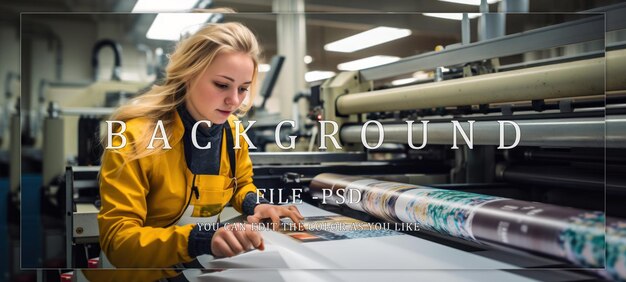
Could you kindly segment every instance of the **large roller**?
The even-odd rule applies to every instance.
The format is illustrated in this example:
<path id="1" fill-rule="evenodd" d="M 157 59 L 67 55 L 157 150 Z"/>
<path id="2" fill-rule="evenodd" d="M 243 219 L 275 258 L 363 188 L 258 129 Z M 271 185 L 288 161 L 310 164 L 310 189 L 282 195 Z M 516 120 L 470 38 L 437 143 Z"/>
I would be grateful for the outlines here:
<path id="1" fill-rule="evenodd" d="M 608 51 L 605 58 L 597 58 L 504 72 L 411 86 L 345 95 L 338 98 L 336 107 L 339 114 L 344 115 L 373 112 L 409 110 L 439 107 L 488 104 L 495 103 L 523 101 L 593 95 L 600 95 L 605 93 L 605 77 L 607 91 L 626 89 L 626 81 L 623 75 L 626 65 L 626 50 Z"/>
<path id="2" fill-rule="evenodd" d="M 355 195 L 351 203 L 347 195 L 344 205 L 352 209 L 364 212 L 390 222 L 404 222 L 418 224 L 421 228 L 438 233 L 478 243 L 494 244 L 533 251 L 564 259 L 583 267 L 606 267 L 606 274 L 616 279 L 626 279 L 626 220 L 608 219 L 606 241 L 610 244 L 605 249 L 605 214 L 599 211 L 591 211 L 479 194 L 433 188 L 394 182 L 383 181 L 352 176 L 325 173 L 315 176 L 310 185 L 312 197 L 322 198 L 326 195 L 326 203 L 335 204 L 342 201 L 336 193 L 348 195 L 353 191 L 359 191 L 361 195 L 360 199 Z M 333 191 L 332 196 L 322 190 Z"/>
<path id="3" fill-rule="evenodd" d="M 622 148 L 626 146 L 626 137 L 623 133 L 626 128 L 626 116 L 620 115 L 607 117 L 589 118 L 520 120 L 515 121 L 520 128 L 520 139 L 519 146 L 557 146 L 580 147 L 599 147 Z M 496 121 L 476 121 L 473 126 L 474 130 L 474 145 L 498 145 L 500 141 L 500 124 Z M 452 123 L 437 123 L 433 122 L 427 124 L 427 144 L 452 144 L 455 129 Z M 395 143 L 408 144 L 408 125 L 404 124 L 385 124 L 383 127 L 385 143 Z M 361 137 L 362 125 L 346 125 L 341 130 L 340 135 L 343 143 L 362 143 Z M 423 142 L 424 126 L 419 122 L 415 122 L 412 126 L 412 141 L 415 146 L 420 146 Z M 376 126 L 370 124 L 365 131 L 367 142 L 374 143 L 378 140 L 379 131 Z M 504 139 L 506 145 L 510 145 L 514 142 L 515 132 L 511 125 L 505 124 L 504 129 Z M 465 122 L 459 122 L 465 132 L 469 132 L 469 124 Z M 465 144 L 464 140 L 460 135 L 456 138 L 458 143 Z"/>

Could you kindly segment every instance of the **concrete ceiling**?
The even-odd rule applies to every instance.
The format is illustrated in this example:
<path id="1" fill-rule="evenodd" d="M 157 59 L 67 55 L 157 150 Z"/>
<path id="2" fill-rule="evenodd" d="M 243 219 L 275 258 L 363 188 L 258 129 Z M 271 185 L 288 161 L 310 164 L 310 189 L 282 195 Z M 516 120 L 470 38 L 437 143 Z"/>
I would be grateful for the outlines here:
<path id="1" fill-rule="evenodd" d="M 460 42 L 461 26 L 459 21 L 441 19 L 424 16 L 421 12 L 477 12 L 479 7 L 432 0 L 418 1 L 408 0 L 366 1 L 358 0 L 305 0 L 306 17 L 307 53 L 314 58 L 308 69 L 335 70 L 338 63 L 375 55 L 390 55 L 403 57 L 432 51 L 436 45 L 447 45 Z M 83 16 L 72 17 L 73 20 L 88 21 L 95 23 L 103 21 L 113 21 L 127 26 L 128 34 L 127 39 L 155 47 L 162 46 L 172 46 L 171 42 L 160 42 L 145 39 L 144 35 L 155 15 L 134 16 L 122 21 L 123 16 L 106 12 L 129 12 L 134 4 L 135 0 L 20 0 L 0 4 L 0 17 L 5 24 L 19 24 L 19 13 L 31 11 L 54 12 L 85 12 Z M 240 14 L 230 14 L 224 18 L 228 21 L 239 21 L 251 28 L 257 35 L 263 47 L 265 60 L 269 60 L 276 52 L 276 15 L 272 13 L 272 0 L 213 0 L 209 7 L 229 7 L 235 9 Z M 563 20 L 567 16 L 561 13 L 587 10 L 599 6 L 609 5 L 621 1 L 595 0 L 562 0 L 552 1 L 530 0 L 530 12 L 547 12 L 551 14 L 539 14 L 510 17 L 507 21 L 507 33 L 513 33 Z M 325 44 L 378 26 L 409 28 L 413 35 L 395 41 L 351 53 L 328 52 L 322 48 Z M 472 23 L 472 39 L 477 40 L 476 19 Z M 491 4 L 489 10 L 495 12 L 498 8 L 498 4 Z"/>

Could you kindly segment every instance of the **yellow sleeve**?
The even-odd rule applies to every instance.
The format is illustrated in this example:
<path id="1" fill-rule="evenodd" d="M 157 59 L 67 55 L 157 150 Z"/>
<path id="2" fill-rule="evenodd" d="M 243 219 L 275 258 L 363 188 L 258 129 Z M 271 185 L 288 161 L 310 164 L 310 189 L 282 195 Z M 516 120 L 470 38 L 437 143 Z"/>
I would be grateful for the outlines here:
<path id="1" fill-rule="evenodd" d="M 123 270 L 119 269 L 74 269 L 75 273 L 81 271 L 87 280 L 91 282 L 106 282 L 129 281 L 158 281 L 161 279 L 174 277 L 180 275 L 180 273 L 172 269 L 138 269 L 134 270 L 126 269 Z"/>
<path id="2" fill-rule="evenodd" d="M 242 207 L 243 202 L 246 195 L 251 192 L 254 193 L 258 193 L 257 188 L 253 183 L 253 174 L 252 163 L 249 154 L 248 144 L 245 140 L 242 133 L 240 139 L 241 149 L 236 150 L 236 159 L 237 167 L 236 171 L 237 177 L 238 188 L 235 192 L 230 202 L 233 207 L 239 212 L 243 214 Z M 237 130 L 243 133 L 243 126 L 240 126 Z M 263 195 L 260 192 L 259 195 Z"/>
<path id="3" fill-rule="evenodd" d="M 99 240 L 102 249 L 111 263 L 118 268 L 132 268 L 136 267 L 155 268 L 170 267 L 176 264 L 193 260 L 188 254 L 188 239 L 190 232 L 194 226 L 190 224 L 185 226 L 172 226 L 164 228 L 144 226 L 147 213 L 146 197 L 150 190 L 148 179 L 148 168 L 142 166 L 142 161 L 136 160 L 124 163 L 125 158 L 122 154 L 116 153 L 114 149 L 105 149 L 103 156 L 99 179 L 101 201 L 102 205 L 98 217 L 100 236 Z M 129 145 L 133 140 L 133 134 L 128 131 L 124 135 L 127 139 Z M 118 147 L 121 143 L 121 138 L 115 137 L 113 144 Z M 132 145 L 117 150 L 126 151 L 132 150 Z"/>

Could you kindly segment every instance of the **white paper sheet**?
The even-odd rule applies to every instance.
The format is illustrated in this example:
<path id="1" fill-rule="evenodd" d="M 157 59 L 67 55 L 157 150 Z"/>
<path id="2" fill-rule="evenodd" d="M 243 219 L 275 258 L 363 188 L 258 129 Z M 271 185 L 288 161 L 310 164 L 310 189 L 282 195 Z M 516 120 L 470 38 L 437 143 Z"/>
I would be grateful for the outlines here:
<path id="1" fill-rule="evenodd" d="M 533 281 L 517 275 L 497 270 L 498 269 L 515 269 L 519 267 L 505 263 L 404 234 L 392 236 L 303 243 L 284 234 L 272 231 L 262 231 L 266 251 L 255 250 L 231 258 L 199 261 L 206 268 L 231 268 L 225 271 L 206 273 L 199 270 L 186 270 L 182 273 L 191 281 L 240 281 L 248 281 L 252 278 L 256 281 L 356 281 L 391 280 L 409 280 L 403 278 L 434 280 L 467 281 L 479 279 L 485 281 Z M 336 214 L 303 203 L 297 206 L 304 217 L 319 216 L 331 216 Z M 363 269 L 364 271 L 344 271 L 340 269 Z M 395 269 L 397 272 L 383 271 L 386 269 Z M 468 269 L 482 270 L 474 272 Z M 258 268 L 254 270 L 244 268 Z M 320 271 L 334 269 L 330 271 Z"/>

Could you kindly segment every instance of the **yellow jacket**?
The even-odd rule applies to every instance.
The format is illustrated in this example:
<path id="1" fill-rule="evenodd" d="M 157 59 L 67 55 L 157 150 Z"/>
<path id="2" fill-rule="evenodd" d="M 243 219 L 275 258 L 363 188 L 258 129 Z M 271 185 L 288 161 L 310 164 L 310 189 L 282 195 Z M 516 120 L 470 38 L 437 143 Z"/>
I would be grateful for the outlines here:
<path id="1" fill-rule="evenodd" d="M 177 264 L 193 260 L 188 253 L 188 237 L 194 225 L 176 226 L 175 222 L 183 213 L 190 198 L 192 175 L 186 165 L 182 139 L 185 128 L 177 111 L 171 132 L 167 138 L 172 149 L 128 163 L 121 169 L 125 157 L 106 149 L 103 156 L 99 180 L 102 205 L 98 217 L 100 236 L 100 246 L 110 262 L 118 268 L 167 268 Z M 252 164 L 248 154 L 248 146 L 243 137 L 240 137 L 241 149 L 235 150 L 237 182 L 238 189 L 234 193 L 230 202 L 237 211 L 242 212 L 242 203 L 247 193 L 257 191 L 252 181 Z M 223 189 L 232 191 L 233 183 L 226 181 L 216 184 L 213 178 L 202 178 L 211 176 L 197 175 L 197 182 L 201 196 L 206 191 Z M 153 132 L 155 128 L 146 128 L 146 119 L 138 118 L 126 122 L 127 128 L 124 135 L 129 143 L 143 131 Z M 114 271 L 123 276 L 130 275 L 134 280 L 152 280 L 160 278 L 164 272 L 156 271 Z M 230 164 L 226 147 L 225 136 L 223 136 L 220 169 L 220 176 L 230 177 Z M 85 273 L 90 280 L 109 280 L 98 278 L 96 273 Z M 233 136 L 235 127 L 233 122 L 236 118 L 232 115 L 228 120 Z M 121 138 L 113 137 L 113 146 L 120 146 Z M 175 275 L 175 271 L 166 271 L 168 276 Z M 131 146 L 126 146 L 123 150 L 132 150 Z M 118 282 L 126 278 L 117 277 Z M 109 271 L 99 271 L 101 275 Z M 239 131 L 244 131 L 240 125 Z"/>

